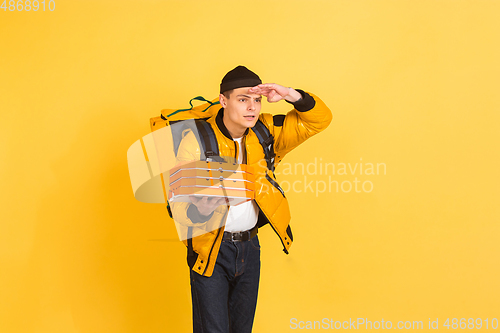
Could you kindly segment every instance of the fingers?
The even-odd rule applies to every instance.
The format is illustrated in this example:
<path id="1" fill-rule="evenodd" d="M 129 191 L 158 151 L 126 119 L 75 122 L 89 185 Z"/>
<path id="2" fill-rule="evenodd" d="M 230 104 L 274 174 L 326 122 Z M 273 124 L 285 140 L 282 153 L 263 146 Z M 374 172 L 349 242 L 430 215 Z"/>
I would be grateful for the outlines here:
<path id="1" fill-rule="evenodd" d="M 216 205 L 218 206 L 222 205 L 226 203 L 226 198 L 224 197 L 220 198 L 217 200 L 217 201 Z"/>
<path id="2" fill-rule="evenodd" d="M 189 198 L 191 201 L 191 202 L 195 204 L 199 202 L 201 198 L 193 195 L 190 195 Z"/>
<path id="3" fill-rule="evenodd" d="M 257 87 L 262 89 L 266 88 L 271 89 L 275 89 L 276 85 L 277 87 L 278 85 L 274 83 L 266 83 L 264 84 L 260 84 L 254 87 L 253 88 Z"/>
<path id="4" fill-rule="evenodd" d="M 278 84 L 272 83 L 268 83 L 264 84 L 260 84 L 249 89 L 249 92 L 259 94 L 264 96 L 267 98 L 268 102 L 272 103 L 277 102 L 286 97 L 289 93 L 289 88 L 287 88 Z"/>
<path id="5" fill-rule="evenodd" d="M 270 83 L 268 84 L 260 84 L 249 89 L 250 93 L 251 92 L 257 93 L 268 92 L 272 90 L 275 89 L 276 84 Z"/>
<path id="6" fill-rule="evenodd" d="M 211 199 L 206 196 L 200 197 L 201 196 L 191 195 L 189 197 L 192 203 L 199 207 L 208 205 Z"/>
<path id="7" fill-rule="evenodd" d="M 250 91 L 248 92 L 256 94 L 265 95 L 269 92 L 269 90 L 265 90 L 260 88 L 252 88 L 248 90 Z"/>
<path id="8" fill-rule="evenodd" d="M 286 89 L 285 87 L 278 84 L 272 83 L 267 83 L 265 84 L 261 84 L 257 86 L 255 86 L 259 88 L 259 89 L 267 91 L 271 90 L 282 91 L 284 87 Z"/>
<path id="9" fill-rule="evenodd" d="M 227 198 L 228 200 L 226 201 L 231 201 L 233 199 L 228 199 L 227 197 L 214 197 L 202 196 L 202 197 L 194 195 L 190 195 L 189 197 L 192 203 L 199 207 L 216 207 L 220 205 L 225 203 Z"/>
<path id="10" fill-rule="evenodd" d="M 205 196 L 201 197 L 200 196 L 190 195 L 189 197 L 192 203 L 198 208 L 200 212 L 206 212 L 210 213 L 216 209 L 218 207 L 225 204 L 229 205 L 229 203 L 234 200 L 232 198 L 222 197 L 209 197 Z"/>

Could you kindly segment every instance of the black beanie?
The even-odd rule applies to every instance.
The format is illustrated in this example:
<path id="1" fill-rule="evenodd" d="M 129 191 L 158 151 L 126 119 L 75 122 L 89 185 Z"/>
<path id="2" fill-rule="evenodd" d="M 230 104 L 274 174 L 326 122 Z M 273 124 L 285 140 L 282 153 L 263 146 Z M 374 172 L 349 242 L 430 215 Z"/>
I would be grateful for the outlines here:
<path id="1" fill-rule="evenodd" d="M 222 80 L 220 86 L 220 93 L 230 90 L 243 87 L 253 87 L 257 85 L 262 84 L 262 82 L 258 75 L 251 71 L 245 67 L 240 65 L 235 68 L 227 73 Z"/>

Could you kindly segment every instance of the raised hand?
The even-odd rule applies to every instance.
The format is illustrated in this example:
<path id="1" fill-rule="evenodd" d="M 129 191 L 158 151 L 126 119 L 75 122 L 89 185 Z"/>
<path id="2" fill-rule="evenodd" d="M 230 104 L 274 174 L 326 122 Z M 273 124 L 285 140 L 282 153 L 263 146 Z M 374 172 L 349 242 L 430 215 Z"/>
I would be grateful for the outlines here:
<path id="1" fill-rule="evenodd" d="M 261 84 L 256 86 L 249 89 L 249 92 L 262 95 L 266 97 L 268 102 L 273 103 L 277 102 L 285 98 L 287 101 L 294 102 L 300 99 L 302 95 L 295 90 L 291 88 L 285 87 L 281 85 L 273 83 L 267 83 L 265 84 Z"/>

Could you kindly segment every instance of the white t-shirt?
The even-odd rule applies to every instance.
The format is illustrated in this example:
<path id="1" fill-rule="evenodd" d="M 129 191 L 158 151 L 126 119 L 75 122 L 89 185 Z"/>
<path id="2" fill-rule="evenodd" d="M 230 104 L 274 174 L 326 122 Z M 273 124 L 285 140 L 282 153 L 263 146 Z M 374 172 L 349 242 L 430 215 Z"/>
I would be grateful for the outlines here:
<path id="1" fill-rule="evenodd" d="M 258 214 L 259 210 L 254 200 L 251 200 L 236 206 L 230 206 L 226 222 L 225 231 L 231 232 L 235 232 L 244 231 L 251 229 L 257 224 Z M 234 139 L 238 143 L 239 147 L 238 163 L 241 164 L 243 161 L 243 153 L 245 148 L 242 145 L 243 137 Z"/>

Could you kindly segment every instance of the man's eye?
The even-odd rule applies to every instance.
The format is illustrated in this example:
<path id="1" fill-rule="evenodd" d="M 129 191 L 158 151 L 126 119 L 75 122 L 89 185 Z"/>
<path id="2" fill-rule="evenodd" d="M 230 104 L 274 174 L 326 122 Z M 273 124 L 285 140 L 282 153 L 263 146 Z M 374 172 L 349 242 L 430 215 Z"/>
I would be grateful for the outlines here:
<path id="1" fill-rule="evenodd" d="M 240 99 L 240 101 L 244 101 L 243 102 L 247 100 L 245 99 Z"/>
<path id="2" fill-rule="evenodd" d="M 261 102 L 261 99 L 256 99 L 256 102 L 259 103 Z"/>

